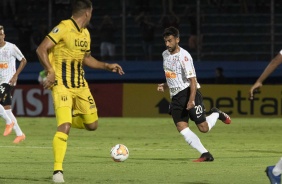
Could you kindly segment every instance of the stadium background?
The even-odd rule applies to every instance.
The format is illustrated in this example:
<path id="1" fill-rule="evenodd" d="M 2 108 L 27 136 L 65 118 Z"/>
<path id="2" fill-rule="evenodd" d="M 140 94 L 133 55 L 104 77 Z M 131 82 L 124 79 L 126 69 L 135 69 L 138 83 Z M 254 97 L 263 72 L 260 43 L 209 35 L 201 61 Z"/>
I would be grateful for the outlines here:
<path id="1" fill-rule="evenodd" d="M 193 1 L 173 0 L 173 11 L 180 19 L 179 26 L 181 37 L 180 45 L 189 51 L 194 59 L 198 80 L 202 85 L 202 89 L 208 109 L 210 105 L 215 105 L 234 116 L 242 117 L 259 116 L 270 117 L 281 116 L 282 112 L 281 88 L 280 84 L 282 75 L 281 67 L 264 83 L 270 85 L 264 88 L 258 96 L 258 100 L 253 104 L 248 101 L 248 89 L 271 59 L 281 50 L 282 30 L 282 21 L 281 2 L 277 0 L 261 0 L 247 1 L 227 0 L 220 6 L 216 0 L 212 1 L 198 0 Z M 117 26 L 117 31 L 115 35 L 116 43 L 116 59 L 124 68 L 126 75 L 121 77 L 102 71 L 92 71 L 87 68 L 86 77 L 89 81 L 98 107 L 100 116 L 125 116 L 156 117 L 167 116 L 166 109 L 169 99 L 168 94 L 155 93 L 156 83 L 164 81 L 161 53 L 165 49 L 162 36 L 163 28 L 158 24 L 164 11 L 162 0 L 147 1 L 143 0 L 113 0 L 109 1 L 95 0 L 93 4 L 94 9 L 90 29 L 92 40 L 92 55 L 100 60 L 100 42 L 98 28 L 104 15 L 109 15 Z M 6 40 L 17 44 L 28 60 L 28 64 L 19 78 L 18 85 L 14 91 L 13 108 L 17 116 L 54 116 L 49 90 L 43 90 L 37 81 L 38 73 L 42 68 L 38 62 L 34 51 L 36 47 L 30 43 L 33 36 L 37 35 L 43 24 L 49 32 L 59 21 L 70 17 L 70 8 L 68 0 L 15 0 L 15 12 L 9 5 L 5 6 L 1 0 L 1 7 L 9 13 L 0 12 L 0 22 L 5 28 Z M 145 60 L 142 49 L 140 28 L 134 19 L 142 11 L 148 12 L 156 26 L 153 55 L 152 60 Z M 191 24 L 189 17 L 193 14 L 197 15 L 196 20 L 201 22 L 197 28 L 203 36 L 202 49 L 193 50 L 188 48 L 188 41 L 191 30 Z M 215 67 L 223 67 L 225 76 L 228 80 L 228 84 L 222 85 L 214 85 Z M 189 8 L 188 12 L 184 13 Z"/>

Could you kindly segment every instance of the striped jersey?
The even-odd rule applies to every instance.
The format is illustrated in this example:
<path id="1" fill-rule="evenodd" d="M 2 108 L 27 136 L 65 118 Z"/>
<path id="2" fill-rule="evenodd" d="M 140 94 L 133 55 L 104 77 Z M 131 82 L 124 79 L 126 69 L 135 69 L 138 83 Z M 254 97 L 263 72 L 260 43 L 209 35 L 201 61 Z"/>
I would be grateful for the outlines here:
<path id="1" fill-rule="evenodd" d="M 2 47 L 0 47 L 0 84 L 5 83 L 9 83 L 10 79 L 12 78 L 16 71 L 16 58 L 19 62 L 20 61 L 24 58 L 24 56 L 16 45 L 6 41 L 4 46 Z"/>
<path id="2" fill-rule="evenodd" d="M 55 71 L 55 85 L 63 85 L 67 88 L 74 88 L 87 87 L 88 85 L 84 77 L 84 73 L 83 66 L 82 62 L 86 52 L 90 52 L 90 41 L 91 43 L 89 31 L 85 28 L 80 29 L 76 23 L 72 18 L 67 20 L 63 20 L 46 36 L 50 39 L 55 43 L 55 46 L 50 50 L 49 55 L 49 59 L 53 68 Z"/>
<path id="3" fill-rule="evenodd" d="M 180 51 L 178 53 L 172 54 L 167 50 L 166 50 L 162 53 L 163 59 L 163 67 L 168 87 L 169 87 L 170 96 L 171 98 L 178 93 L 186 88 L 190 86 L 190 81 L 187 79 L 194 77 L 196 77 L 196 74 L 193 63 L 193 60 L 190 54 L 184 49 L 180 47 Z M 197 88 L 201 88 L 198 82 L 197 83 Z"/>

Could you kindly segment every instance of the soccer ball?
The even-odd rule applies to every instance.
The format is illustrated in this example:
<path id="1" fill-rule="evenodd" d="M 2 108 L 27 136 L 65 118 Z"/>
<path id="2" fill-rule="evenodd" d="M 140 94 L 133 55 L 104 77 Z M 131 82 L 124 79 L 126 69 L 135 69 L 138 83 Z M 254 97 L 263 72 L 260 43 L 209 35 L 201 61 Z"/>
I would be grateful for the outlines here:
<path id="1" fill-rule="evenodd" d="M 118 144 L 113 147 L 112 148 L 110 152 L 112 159 L 116 162 L 122 162 L 126 160 L 128 158 L 129 154 L 128 148 L 124 145 L 122 144 Z"/>

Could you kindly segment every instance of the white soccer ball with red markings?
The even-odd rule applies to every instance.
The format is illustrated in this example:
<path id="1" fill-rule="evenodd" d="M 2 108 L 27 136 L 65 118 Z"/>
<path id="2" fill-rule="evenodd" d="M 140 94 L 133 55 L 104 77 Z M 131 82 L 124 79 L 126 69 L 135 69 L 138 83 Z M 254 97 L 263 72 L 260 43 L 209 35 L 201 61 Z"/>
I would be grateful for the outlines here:
<path id="1" fill-rule="evenodd" d="M 125 145 L 121 144 L 118 144 L 113 147 L 112 148 L 110 152 L 111 156 L 115 162 L 122 162 L 126 160 L 129 156 L 129 151 L 127 147 Z"/>

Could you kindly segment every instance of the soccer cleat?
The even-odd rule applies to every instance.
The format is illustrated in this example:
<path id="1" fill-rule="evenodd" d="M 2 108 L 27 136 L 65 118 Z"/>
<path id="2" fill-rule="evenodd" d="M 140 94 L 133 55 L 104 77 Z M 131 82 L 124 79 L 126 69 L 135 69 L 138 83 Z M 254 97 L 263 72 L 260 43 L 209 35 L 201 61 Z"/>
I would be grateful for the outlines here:
<path id="1" fill-rule="evenodd" d="M 268 166 L 265 171 L 267 175 L 267 176 L 269 179 L 271 183 L 272 184 L 281 184 L 281 174 L 277 176 L 276 177 L 273 173 L 273 170 L 275 166 Z"/>
<path id="2" fill-rule="evenodd" d="M 56 183 L 64 183 L 63 172 L 61 171 L 57 171 L 59 172 L 54 172 L 53 177 L 53 182 Z"/>
<path id="3" fill-rule="evenodd" d="M 14 143 L 16 144 L 20 142 L 25 140 L 26 137 L 25 134 L 20 135 L 22 136 L 17 136 L 13 142 Z"/>
<path id="4" fill-rule="evenodd" d="M 192 161 L 194 162 L 208 162 L 206 161 L 210 162 L 208 161 L 213 161 L 214 159 L 212 155 L 208 152 L 203 153 L 201 156 L 199 156 L 201 157 L 195 160 Z"/>
<path id="5" fill-rule="evenodd" d="M 219 113 L 219 118 L 217 118 L 226 124 L 230 124 L 231 122 L 231 118 L 228 116 L 230 115 L 228 115 L 217 108 L 215 107 L 213 107 L 210 111 L 211 113 L 215 112 Z"/>
<path id="6" fill-rule="evenodd" d="M 12 124 L 6 124 L 5 130 L 3 134 L 4 136 L 8 136 L 12 131 L 14 124 L 14 122 L 10 123 Z"/>

